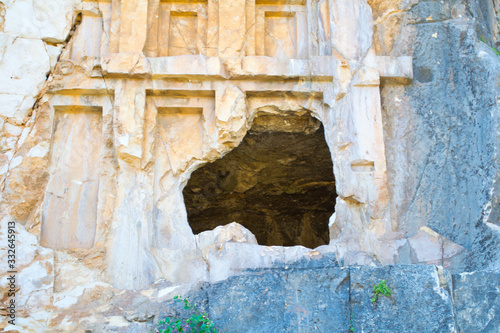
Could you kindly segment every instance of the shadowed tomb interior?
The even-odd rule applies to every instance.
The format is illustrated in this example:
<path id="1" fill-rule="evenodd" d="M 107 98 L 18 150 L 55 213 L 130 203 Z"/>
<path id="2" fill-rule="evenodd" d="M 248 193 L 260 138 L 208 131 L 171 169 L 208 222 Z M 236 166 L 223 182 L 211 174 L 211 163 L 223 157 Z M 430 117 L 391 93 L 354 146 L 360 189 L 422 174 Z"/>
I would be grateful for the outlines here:
<path id="1" fill-rule="evenodd" d="M 195 234 L 235 221 L 241 224 L 254 233 L 259 244 L 286 246 L 301 245 L 312 248 L 329 243 L 328 224 L 329 218 L 333 214 L 336 196 L 332 159 L 325 139 L 323 126 L 320 121 L 307 114 L 286 116 L 263 113 L 256 116 L 251 128 L 239 146 L 220 159 L 205 165 L 193 172 L 189 181 L 183 192 L 190 225 Z"/>

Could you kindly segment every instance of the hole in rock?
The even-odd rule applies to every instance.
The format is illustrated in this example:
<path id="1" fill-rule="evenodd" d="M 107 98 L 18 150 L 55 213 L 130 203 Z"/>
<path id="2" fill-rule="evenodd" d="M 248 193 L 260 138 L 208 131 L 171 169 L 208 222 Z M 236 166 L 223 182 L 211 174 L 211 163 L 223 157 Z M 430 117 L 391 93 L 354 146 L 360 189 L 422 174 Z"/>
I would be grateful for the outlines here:
<path id="1" fill-rule="evenodd" d="M 205 165 L 195 171 L 183 191 L 190 226 L 195 234 L 236 221 L 254 233 L 259 244 L 285 246 L 303 245 L 309 248 L 314 248 L 329 243 L 328 221 L 334 210 L 336 196 L 332 162 L 321 122 L 308 115 L 279 116 L 270 114 L 261 114 L 256 117 L 251 128 L 239 146 L 220 159 Z"/>

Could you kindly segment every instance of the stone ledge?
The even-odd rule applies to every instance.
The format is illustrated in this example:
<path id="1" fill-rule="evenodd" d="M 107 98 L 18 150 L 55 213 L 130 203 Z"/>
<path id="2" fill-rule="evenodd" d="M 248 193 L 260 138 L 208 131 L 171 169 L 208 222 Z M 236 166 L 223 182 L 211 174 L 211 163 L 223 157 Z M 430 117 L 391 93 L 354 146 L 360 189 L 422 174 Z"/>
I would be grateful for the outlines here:
<path id="1" fill-rule="evenodd" d="M 299 268 L 283 269 L 260 269 L 213 284 L 204 284 L 200 291 L 193 291 L 186 297 L 195 300 L 206 297 L 205 308 L 218 329 L 234 333 L 243 332 L 348 332 L 352 326 L 356 332 L 495 332 L 500 327 L 499 304 L 499 290 L 500 272 L 474 272 L 453 275 L 453 292 L 451 275 L 439 266 L 427 265 L 399 265 L 374 267 L 364 266 Z M 392 294 L 391 298 L 380 296 L 375 306 L 372 302 L 373 286 L 381 280 L 386 280 Z M 169 315 L 169 306 L 165 305 L 158 320 Z"/>
<path id="2" fill-rule="evenodd" d="M 206 79 L 210 78 L 219 79 L 243 79 L 276 78 L 288 78 L 309 77 L 313 79 L 332 80 L 340 63 L 335 57 L 325 56 L 314 56 L 310 60 L 296 59 L 280 59 L 263 56 L 231 57 L 209 57 L 201 55 L 185 55 L 165 57 L 147 57 L 138 53 L 116 53 L 103 56 L 101 62 L 104 75 L 108 77 L 133 77 L 146 78 L 151 77 L 155 79 L 176 78 Z"/>

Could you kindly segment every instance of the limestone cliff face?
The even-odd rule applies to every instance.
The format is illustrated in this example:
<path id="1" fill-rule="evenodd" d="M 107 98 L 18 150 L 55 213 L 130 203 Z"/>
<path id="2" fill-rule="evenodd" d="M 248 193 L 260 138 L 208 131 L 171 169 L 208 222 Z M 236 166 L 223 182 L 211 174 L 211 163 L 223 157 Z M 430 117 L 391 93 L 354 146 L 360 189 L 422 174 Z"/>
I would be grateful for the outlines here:
<path id="1" fill-rule="evenodd" d="M 7 239 L 9 222 L 15 222 L 17 233 L 18 322 L 9 327 L 6 316 L 0 327 L 13 331 L 144 330 L 152 328 L 162 304 L 178 293 L 187 294 L 197 283 L 221 283 L 250 269 L 281 268 L 330 257 L 338 265 L 438 264 L 453 272 L 500 268 L 500 201 L 498 81 L 500 59 L 495 48 L 500 41 L 498 18 L 500 3 L 490 0 L 421 1 L 417 0 L 227 0 L 174 1 L 146 0 L 80 1 L 0 0 L 0 198 L 1 286 L 7 286 Z M 142 313 L 134 308 L 145 303 L 151 304 Z M 339 268 L 338 279 L 347 273 Z"/>
<path id="2" fill-rule="evenodd" d="M 474 269 L 488 267 L 499 268 L 498 236 L 499 211 L 498 194 L 498 160 L 499 136 L 497 95 L 498 57 L 492 48 L 498 47 L 498 17 L 499 3 L 495 1 L 451 1 L 446 3 L 409 1 L 372 1 L 376 31 L 374 41 L 376 49 L 383 55 L 413 54 L 414 81 L 412 85 L 401 87 L 385 85 L 382 90 L 386 152 L 391 196 L 391 211 L 393 224 L 410 236 L 420 227 L 426 225 L 443 236 L 463 246 L 467 254 L 457 264 L 457 268 Z"/>

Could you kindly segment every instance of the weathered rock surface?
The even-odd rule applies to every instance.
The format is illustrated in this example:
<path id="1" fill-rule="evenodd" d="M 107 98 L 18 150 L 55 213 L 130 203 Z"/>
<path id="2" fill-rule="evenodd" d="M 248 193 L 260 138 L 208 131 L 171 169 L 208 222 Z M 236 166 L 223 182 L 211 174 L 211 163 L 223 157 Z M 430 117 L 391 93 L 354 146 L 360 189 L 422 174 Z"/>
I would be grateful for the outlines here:
<path id="1" fill-rule="evenodd" d="M 350 276 L 351 306 L 353 318 L 353 326 L 355 332 L 447 332 L 457 332 L 453 309 L 453 298 L 451 294 L 451 276 L 439 267 L 427 265 L 425 266 L 415 265 L 413 266 L 393 266 L 376 268 L 368 267 L 350 268 Z M 372 301 L 374 285 L 378 284 L 381 280 L 385 280 L 391 291 L 391 297 L 379 296 L 374 305 Z"/>
<path id="2" fill-rule="evenodd" d="M 499 114 L 497 101 L 498 91 L 499 59 L 492 48 L 498 40 L 498 27 L 492 23 L 499 8 L 493 1 L 474 1 L 371 1 L 378 28 L 375 40 L 379 54 L 396 56 L 409 53 L 413 54 L 414 82 L 408 86 L 384 85 L 382 91 L 385 139 L 393 226 L 410 237 L 424 225 L 468 250 L 466 255 L 454 263 L 457 270 L 491 266 L 498 268 L 500 261 L 498 221 L 499 217 L 498 184 Z"/>
<path id="3" fill-rule="evenodd" d="M 305 268 L 252 270 L 213 285 L 205 285 L 198 291 L 194 291 L 187 295 L 203 311 L 207 312 L 217 327 L 222 332 L 350 332 L 352 327 L 356 332 L 496 332 L 500 327 L 500 320 L 498 316 L 498 298 L 500 294 L 498 287 L 499 272 L 480 271 L 453 277 L 441 267 L 429 265 L 403 265 L 376 267 L 338 267 L 334 261 L 320 259 L 316 262 L 324 267 Z M 373 286 L 381 280 L 386 280 L 391 292 L 391 297 L 380 296 L 375 305 L 372 302 Z M 165 315 L 181 315 L 170 302 Z"/>
<path id="4" fill-rule="evenodd" d="M 384 298 L 375 310 L 364 299 L 370 287 L 363 279 L 355 289 L 352 280 L 358 276 L 394 274 L 394 293 L 422 301 L 434 319 L 423 327 L 409 311 L 413 305 L 405 302 L 405 325 L 427 330 L 498 330 L 497 290 L 483 282 L 487 274 L 492 282 L 497 273 L 474 273 L 470 283 L 462 272 L 500 268 L 500 190 L 498 82 L 500 59 L 493 48 L 499 46 L 499 1 L 479 0 L 428 1 L 424 0 L 209 0 L 203 1 L 115 0 L 78 1 L 0 0 L 0 243 L 0 263 L 7 263 L 5 224 L 14 221 L 18 235 L 18 326 L 9 328 L 3 316 L 0 330 L 30 332 L 57 331 L 148 331 L 173 294 L 186 294 L 200 283 L 214 284 L 213 288 L 253 300 L 263 297 L 230 282 L 274 283 L 276 298 L 295 294 L 294 310 L 274 308 L 267 312 L 250 305 L 264 316 L 281 318 L 297 330 L 312 330 L 311 319 L 324 326 L 326 314 L 336 317 L 335 328 L 345 325 L 345 312 L 329 312 L 299 295 L 297 286 L 307 285 L 310 294 L 336 304 L 349 304 L 365 314 L 352 325 L 377 332 L 392 329 L 397 323 L 376 310 L 395 311 Z M 321 160 L 332 163 L 336 199 L 301 200 L 301 205 L 336 204 L 328 221 L 302 216 L 295 220 L 321 225 L 323 242 L 313 243 L 307 225 L 295 225 L 289 238 L 311 247 L 328 243 L 313 250 L 303 247 L 273 247 L 256 244 L 274 223 L 261 223 L 257 237 L 240 225 L 221 226 L 197 235 L 192 230 L 182 191 L 196 170 L 243 148 L 263 115 L 298 116 L 308 114 L 321 122 L 328 151 L 323 150 Z M 434 275 L 435 267 L 391 268 L 349 268 L 351 303 L 326 293 L 318 295 L 318 291 L 346 284 L 319 274 L 324 269 L 335 275 L 339 268 L 322 268 L 322 262 L 334 259 L 343 265 L 425 264 L 440 265 L 453 272 L 458 287 L 451 291 L 446 273 Z M 198 296 L 209 311 L 211 286 Z M 453 321 L 449 320 L 449 295 L 457 299 Z M 211 229 L 220 224 L 221 216 L 202 221 Z M 238 326 L 229 318 L 216 314 L 223 325 Z M 287 126 L 273 121 L 268 129 L 275 132 Z M 6 294 L 6 270 L 1 271 L 2 294 Z M 474 283 L 488 289 L 482 300 Z M 232 215 L 225 222 L 245 223 Z M 212 304 L 219 314 L 225 303 Z M 423 286 L 409 277 L 424 280 Z M 233 186 L 229 178 L 222 186 Z M 421 293 L 405 290 L 412 286 Z"/>
<path id="5" fill-rule="evenodd" d="M 281 270 L 275 269 L 258 271 L 252 274 L 236 277 L 212 286 L 208 293 L 210 318 L 222 329 L 229 332 L 282 332 L 327 331 L 336 332 L 344 330 L 348 325 L 349 312 L 348 301 L 349 284 L 348 270 L 337 267 L 319 269 L 297 269 Z"/>
<path id="6" fill-rule="evenodd" d="M 457 325 L 460 332 L 497 332 L 500 327 L 500 275 L 498 271 L 477 271 L 477 272 L 453 274 L 453 296 Z"/>
<path id="7" fill-rule="evenodd" d="M 80 0 L 66 0 L 54 2 L 48 2 L 33 0 L 2 1 L 0 12 L 1 19 L 0 30 L 0 70 L 2 77 L 0 84 L 0 115 L 8 123 L 22 128 L 30 116 L 30 111 L 40 91 L 44 86 L 49 72 L 55 64 L 70 30 L 75 16 L 74 11 Z M 16 144 L 4 139 L 1 143 L 2 150 L 13 149 Z"/>
<path id="8" fill-rule="evenodd" d="M 1 206 L 4 212 L 39 237 L 41 245 L 70 255 L 96 274 L 95 279 L 122 289 L 148 289 L 156 280 L 164 279 L 173 284 L 192 283 L 223 276 L 207 266 L 207 255 L 199 248 L 194 234 L 234 220 L 246 226 L 245 218 L 237 214 L 218 211 L 200 217 L 202 226 L 191 229 L 182 191 L 194 171 L 202 165 L 220 158 L 241 144 L 244 159 L 254 159 L 244 140 L 254 122 L 256 127 L 247 135 L 250 140 L 256 132 L 291 130 L 289 121 L 260 121 L 274 116 L 295 117 L 309 115 L 315 118 L 311 128 L 324 128 L 324 140 L 303 140 L 298 132 L 309 133 L 309 127 L 296 126 L 293 139 L 258 136 L 278 154 L 267 158 L 287 164 L 294 153 L 279 143 L 287 142 L 308 156 L 297 166 L 270 168 L 280 173 L 276 178 L 256 177 L 253 198 L 237 198 L 240 187 L 228 202 L 248 215 L 246 202 L 256 201 L 259 212 L 266 204 L 281 205 L 282 199 L 261 195 L 273 185 L 296 200 L 264 216 L 255 215 L 250 221 L 260 227 L 254 232 L 261 243 L 282 245 L 303 244 L 310 247 L 331 243 L 329 250 L 355 264 L 375 255 L 380 263 L 393 263 L 398 249 L 407 242 L 403 234 L 391 231 L 380 98 L 381 78 L 407 85 L 413 76 L 409 57 L 379 58 L 371 48 L 372 23 L 369 6 L 363 1 L 322 2 L 319 7 L 308 2 L 286 3 L 243 3 L 245 20 L 231 20 L 222 24 L 218 17 L 232 14 L 235 5 L 229 2 L 159 2 L 142 0 L 135 3 L 84 2 L 75 6 L 79 24 L 70 37 L 43 89 L 25 128 L 4 125 L 9 134 L 6 139 L 19 143 L 5 154 L 2 170 L 4 175 Z M 226 272 L 236 272 L 241 268 L 226 257 Z M 301 167 L 318 162 L 318 173 L 306 171 Z M 354 9 L 353 26 L 346 22 L 345 13 Z M 296 182 L 285 184 L 292 175 L 300 177 Z M 222 186 L 230 188 L 234 184 L 227 178 Z M 255 266 L 258 260 L 251 260 L 247 268 Z M 256 246 L 247 256 L 262 250 Z M 245 179 L 240 185 L 251 183 L 253 179 Z M 275 261 L 272 255 L 261 262 Z M 332 189 L 334 178 L 337 198 Z M 309 151 L 303 146 L 311 141 Z M 189 272 L 182 272 L 183 262 Z M 54 37 L 43 37 L 54 43 Z"/>

